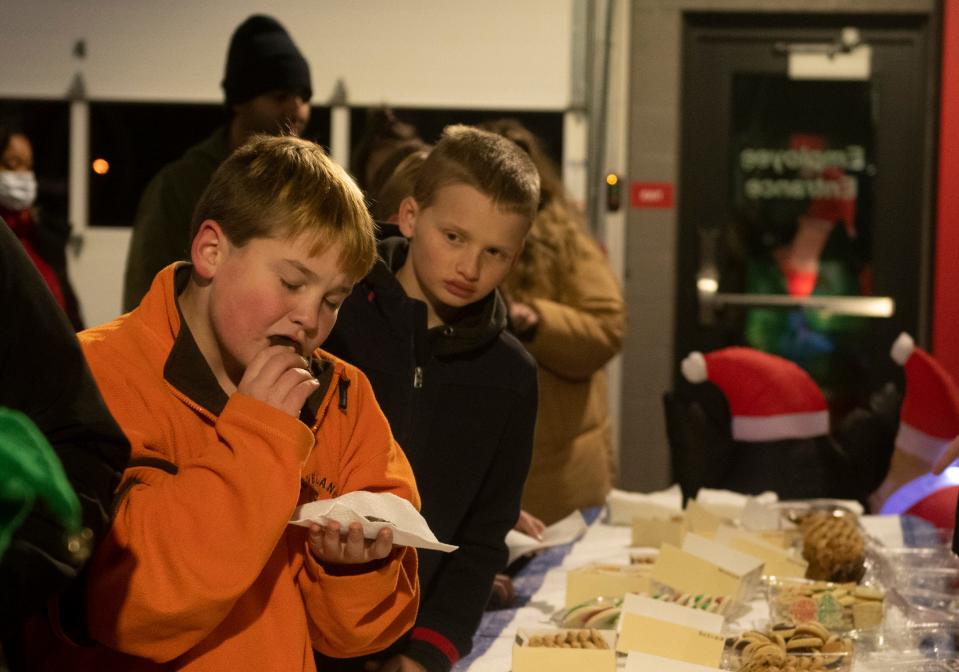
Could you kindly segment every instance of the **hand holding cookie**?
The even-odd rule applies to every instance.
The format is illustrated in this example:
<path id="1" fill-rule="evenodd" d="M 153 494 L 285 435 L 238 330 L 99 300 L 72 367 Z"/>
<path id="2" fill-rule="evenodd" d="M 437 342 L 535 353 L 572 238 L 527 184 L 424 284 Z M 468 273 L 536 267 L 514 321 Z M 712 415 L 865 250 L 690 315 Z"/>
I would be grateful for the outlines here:
<path id="1" fill-rule="evenodd" d="M 272 345 L 265 348 L 255 356 L 247 367 L 237 387 L 237 391 L 259 400 L 294 417 L 298 417 L 303 406 L 309 396 L 319 387 L 319 383 L 309 370 L 307 361 L 292 347 L 284 345 Z"/>

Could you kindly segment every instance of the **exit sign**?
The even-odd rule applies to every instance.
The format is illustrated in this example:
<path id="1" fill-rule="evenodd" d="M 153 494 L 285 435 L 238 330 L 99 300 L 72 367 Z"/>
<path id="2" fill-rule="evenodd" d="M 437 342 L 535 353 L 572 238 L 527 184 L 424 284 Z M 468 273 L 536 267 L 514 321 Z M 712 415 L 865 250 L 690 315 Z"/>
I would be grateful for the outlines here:
<path id="1" fill-rule="evenodd" d="M 636 208 L 673 208 L 673 185 L 669 183 L 637 182 L 632 182 L 630 186 L 631 207 Z"/>

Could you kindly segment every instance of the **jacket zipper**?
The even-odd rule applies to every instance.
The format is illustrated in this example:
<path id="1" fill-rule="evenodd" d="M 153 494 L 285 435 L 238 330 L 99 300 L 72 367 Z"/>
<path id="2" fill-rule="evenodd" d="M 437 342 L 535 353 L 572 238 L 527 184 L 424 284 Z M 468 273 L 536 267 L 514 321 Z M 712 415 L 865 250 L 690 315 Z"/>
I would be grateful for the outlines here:
<path id="1" fill-rule="evenodd" d="M 420 389 L 423 385 L 423 368 L 420 366 L 415 366 L 414 368 L 413 387 L 416 389 Z"/>
<path id="2" fill-rule="evenodd" d="M 204 417 L 215 424 L 218 420 L 218 416 L 214 414 L 194 401 L 188 396 L 173 385 L 166 381 L 165 381 L 168 388 L 173 391 L 174 395 L 178 398 L 196 413 Z"/>

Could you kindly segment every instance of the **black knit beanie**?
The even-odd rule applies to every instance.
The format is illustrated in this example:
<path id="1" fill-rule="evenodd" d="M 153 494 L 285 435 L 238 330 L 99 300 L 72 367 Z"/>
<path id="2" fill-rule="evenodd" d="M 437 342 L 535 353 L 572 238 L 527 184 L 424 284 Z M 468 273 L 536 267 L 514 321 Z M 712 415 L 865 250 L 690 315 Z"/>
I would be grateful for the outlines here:
<path id="1" fill-rule="evenodd" d="M 276 90 L 295 91 L 301 94 L 305 100 L 309 100 L 312 94 L 309 66 L 283 26 L 273 18 L 265 15 L 255 15 L 250 17 L 235 30 L 231 39 L 227 57 L 225 75 L 222 85 L 225 92 L 227 107 L 245 102 L 265 93 Z"/>

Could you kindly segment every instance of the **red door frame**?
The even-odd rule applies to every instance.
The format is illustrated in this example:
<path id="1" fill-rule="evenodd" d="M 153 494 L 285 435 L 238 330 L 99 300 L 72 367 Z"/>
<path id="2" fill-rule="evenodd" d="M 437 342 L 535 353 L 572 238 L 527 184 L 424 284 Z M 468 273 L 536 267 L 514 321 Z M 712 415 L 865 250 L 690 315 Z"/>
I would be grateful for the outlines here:
<path id="1" fill-rule="evenodd" d="M 959 381 L 959 264 L 956 260 L 959 255 L 959 0 L 947 0 L 943 4 L 943 24 L 940 101 L 939 151 L 934 282 L 933 287 L 933 328 L 932 351 L 940 363 Z"/>

